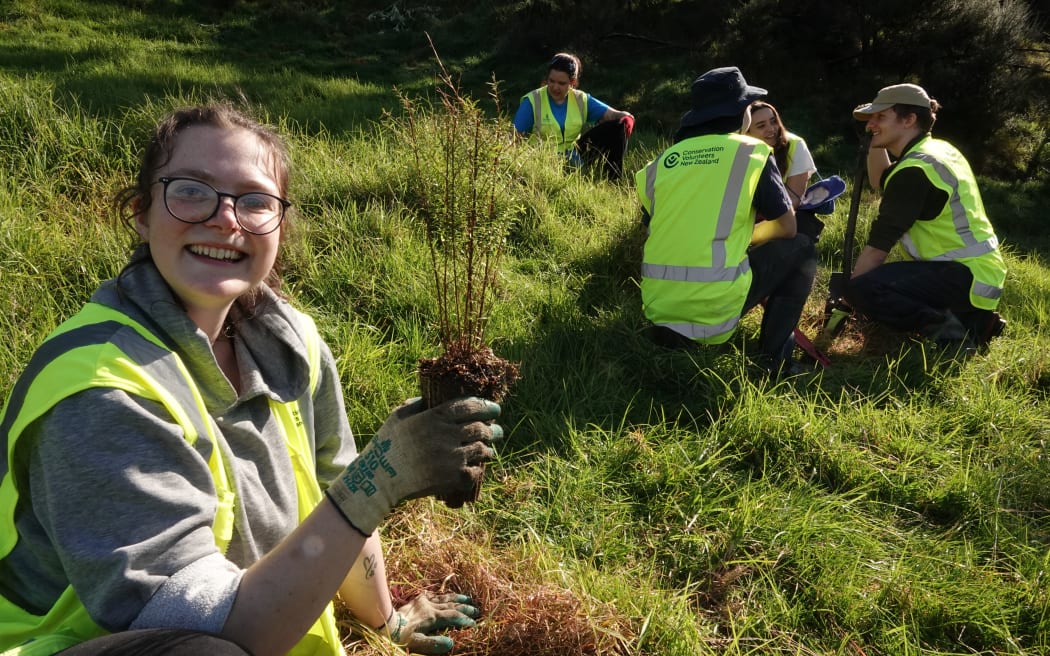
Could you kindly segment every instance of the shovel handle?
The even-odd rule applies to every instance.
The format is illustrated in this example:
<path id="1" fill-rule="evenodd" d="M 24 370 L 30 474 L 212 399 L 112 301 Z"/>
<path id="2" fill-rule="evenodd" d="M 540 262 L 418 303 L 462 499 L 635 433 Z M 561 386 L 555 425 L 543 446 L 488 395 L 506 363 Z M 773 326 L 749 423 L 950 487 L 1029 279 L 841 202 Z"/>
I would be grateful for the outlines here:
<path id="1" fill-rule="evenodd" d="M 867 154 L 870 141 L 870 137 L 862 136 L 858 150 L 858 161 L 851 191 L 850 204 L 843 244 L 843 260 L 842 271 L 848 279 L 852 271 L 853 261 L 854 240 L 859 209 L 864 184 L 867 177 Z"/>
<path id="2" fill-rule="evenodd" d="M 843 329 L 846 318 L 852 314 L 852 310 L 844 299 L 847 285 L 852 272 L 854 243 L 859 207 L 867 174 L 867 154 L 870 143 L 870 136 L 865 131 L 859 134 L 860 142 L 858 150 L 857 165 L 850 196 L 850 203 L 843 244 L 842 259 L 842 267 L 840 271 L 832 273 L 829 282 L 829 293 L 825 308 L 825 318 L 824 335 L 835 337 Z"/>

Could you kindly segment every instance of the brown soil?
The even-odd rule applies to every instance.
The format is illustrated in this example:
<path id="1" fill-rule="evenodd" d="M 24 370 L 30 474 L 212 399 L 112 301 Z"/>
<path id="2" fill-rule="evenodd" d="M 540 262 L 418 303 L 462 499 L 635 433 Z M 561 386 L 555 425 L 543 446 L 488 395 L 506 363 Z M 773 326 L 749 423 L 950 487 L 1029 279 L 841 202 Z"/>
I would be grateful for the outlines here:
<path id="1" fill-rule="evenodd" d="M 471 348 L 460 345 L 454 345 L 438 357 L 421 359 L 418 364 L 418 373 L 421 393 L 427 407 L 431 408 L 453 399 L 471 396 L 488 399 L 498 403 L 502 402 L 519 375 L 518 365 L 499 357 L 489 347 Z M 473 481 L 472 489 L 461 495 L 441 499 L 451 508 L 461 507 L 464 503 L 476 501 L 479 495 L 484 471 L 484 467 Z"/>
<path id="2" fill-rule="evenodd" d="M 518 377 L 518 365 L 495 355 L 489 347 L 471 349 L 455 345 L 439 357 L 420 359 L 418 366 L 421 392 L 428 407 L 434 407 L 446 401 L 467 396 L 475 396 L 501 403 Z"/>

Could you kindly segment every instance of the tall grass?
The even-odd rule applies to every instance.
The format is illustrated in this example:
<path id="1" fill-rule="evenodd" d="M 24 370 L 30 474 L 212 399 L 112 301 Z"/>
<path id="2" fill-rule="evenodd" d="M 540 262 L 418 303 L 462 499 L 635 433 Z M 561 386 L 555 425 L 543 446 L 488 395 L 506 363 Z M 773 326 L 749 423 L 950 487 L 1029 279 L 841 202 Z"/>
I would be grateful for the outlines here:
<path id="1" fill-rule="evenodd" d="M 830 348 L 832 369 L 780 385 L 750 377 L 744 363 L 758 333 L 758 313 L 747 315 L 740 335 L 725 347 L 687 353 L 660 350 L 646 339 L 636 282 L 641 240 L 633 188 L 580 176 L 537 149 L 519 177 L 521 205 L 508 241 L 487 330 L 502 354 L 522 363 L 522 376 L 500 419 L 508 432 L 477 504 L 455 512 L 431 500 L 408 503 L 384 527 L 395 593 L 405 598 L 421 588 L 464 590 L 480 600 L 485 617 L 476 629 L 456 632 L 457 654 L 882 654 L 1050 654 L 1050 452 L 1050 334 L 1050 275 L 1039 242 L 1006 238 L 1009 275 L 1001 310 L 1011 324 L 987 353 L 960 361 L 907 338 L 854 323 Z M 31 55 L 16 73 L 9 59 L 0 77 L 0 394 L 5 395 L 40 339 L 122 265 L 131 241 L 107 201 L 131 177 L 139 143 L 152 121 L 172 105 L 236 93 L 207 83 L 209 38 L 187 21 L 122 40 L 130 55 L 96 32 L 98 69 L 150 48 L 186 67 L 171 80 L 135 81 L 114 69 L 112 87 L 71 86 L 78 64 L 43 75 Z M 391 185 L 410 176 L 413 151 L 384 128 L 378 108 L 369 121 L 329 124 L 289 110 L 311 88 L 311 108 L 353 104 L 345 95 L 371 93 L 349 79 L 317 77 L 306 70 L 286 86 L 247 94 L 261 114 L 288 134 L 297 168 L 292 193 L 299 217 L 284 250 L 286 282 L 295 303 L 313 312 L 339 361 L 350 421 L 363 443 L 395 404 L 416 393 L 415 364 L 437 344 L 428 245 Z M 83 31 L 97 17 L 41 10 L 46 3 L 17 3 L 25 15 L 10 31 L 41 57 L 50 50 L 19 29 L 32 20 L 59 53 L 70 49 L 78 15 Z M 820 325 L 828 272 L 837 268 L 846 207 L 837 209 L 819 245 L 822 267 L 802 324 L 811 332 Z M 992 215 L 1023 226 L 1039 220 L 1032 207 L 995 184 L 988 200 Z M 224 51 L 242 89 L 266 89 L 274 74 Z M 659 137 L 643 135 L 631 145 L 628 168 L 638 168 L 662 146 Z M 877 197 L 867 194 L 862 209 L 861 234 L 875 211 Z M 365 641 L 352 645 L 354 653 L 390 653 Z"/>

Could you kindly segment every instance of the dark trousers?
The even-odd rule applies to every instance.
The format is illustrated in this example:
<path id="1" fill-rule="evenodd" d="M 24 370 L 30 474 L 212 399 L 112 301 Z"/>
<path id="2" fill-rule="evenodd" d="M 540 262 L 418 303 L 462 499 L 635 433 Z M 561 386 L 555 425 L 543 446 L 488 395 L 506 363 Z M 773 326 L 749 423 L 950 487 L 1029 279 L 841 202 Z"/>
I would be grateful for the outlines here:
<path id="1" fill-rule="evenodd" d="M 584 167 L 588 169 L 598 169 L 608 180 L 618 180 L 622 175 L 622 168 L 628 140 L 625 126 L 616 120 L 598 124 L 580 136 L 577 145 Z"/>
<path id="2" fill-rule="evenodd" d="M 233 642 L 211 634 L 183 629 L 146 629 L 114 633 L 79 644 L 59 652 L 58 656 L 139 656 L 147 654 L 151 656 L 251 656 L 250 652 Z"/>
<path id="3" fill-rule="evenodd" d="M 743 309 L 744 313 L 766 300 L 759 338 L 760 353 L 776 362 L 789 355 L 784 350 L 796 327 L 811 290 L 817 267 L 817 254 L 812 240 L 804 234 L 797 234 L 793 239 L 774 239 L 749 250 L 749 258 L 752 274 L 752 283 Z"/>
<path id="4" fill-rule="evenodd" d="M 850 280 L 846 295 L 853 308 L 870 319 L 901 331 L 922 332 L 929 327 L 941 325 L 953 313 L 971 335 L 980 335 L 989 321 L 991 311 L 974 308 L 970 301 L 970 290 L 973 280 L 970 269 L 958 262 L 902 261 L 882 264 L 869 272 Z"/>
<path id="5" fill-rule="evenodd" d="M 825 225 L 823 221 L 816 217 L 816 213 L 811 210 L 806 210 L 796 209 L 797 232 L 805 235 L 809 237 L 813 243 L 817 243 Z"/>
<path id="6" fill-rule="evenodd" d="M 807 235 L 799 234 L 791 239 L 775 239 L 751 249 L 748 254 L 753 280 L 741 314 L 766 301 L 759 338 L 760 356 L 768 365 L 777 365 L 789 356 L 793 343 L 791 339 L 811 290 L 817 266 L 817 256 L 814 244 Z M 697 343 L 663 326 L 653 326 L 650 333 L 656 343 L 670 348 L 695 347 Z"/>

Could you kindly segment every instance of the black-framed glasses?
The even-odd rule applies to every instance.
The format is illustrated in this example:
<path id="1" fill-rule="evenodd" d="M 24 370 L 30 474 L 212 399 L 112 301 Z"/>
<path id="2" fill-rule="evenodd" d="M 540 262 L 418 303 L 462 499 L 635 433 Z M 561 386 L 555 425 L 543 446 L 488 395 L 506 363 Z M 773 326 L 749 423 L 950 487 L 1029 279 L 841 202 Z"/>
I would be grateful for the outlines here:
<path id="1" fill-rule="evenodd" d="M 161 177 L 156 181 L 164 185 L 163 197 L 166 208 L 171 215 L 183 222 L 193 224 L 206 222 L 217 213 L 223 196 L 232 199 L 235 217 L 240 227 L 251 234 L 262 235 L 269 234 L 278 228 L 283 220 L 287 208 L 291 206 L 290 202 L 277 196 L 261 192 L 253 192 L 237 195 L 218 191 L 205 182 L 193 178 L 181 177 Z"/>

